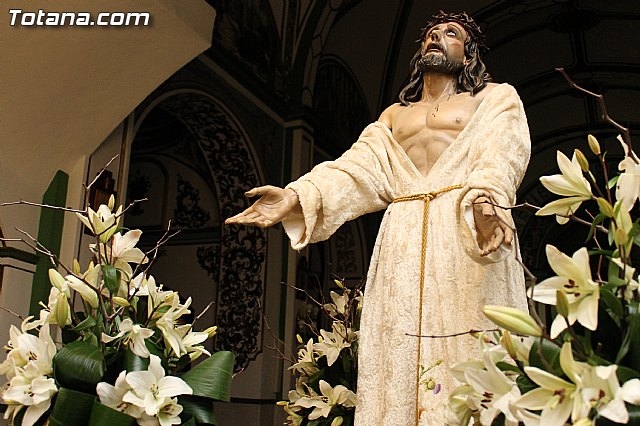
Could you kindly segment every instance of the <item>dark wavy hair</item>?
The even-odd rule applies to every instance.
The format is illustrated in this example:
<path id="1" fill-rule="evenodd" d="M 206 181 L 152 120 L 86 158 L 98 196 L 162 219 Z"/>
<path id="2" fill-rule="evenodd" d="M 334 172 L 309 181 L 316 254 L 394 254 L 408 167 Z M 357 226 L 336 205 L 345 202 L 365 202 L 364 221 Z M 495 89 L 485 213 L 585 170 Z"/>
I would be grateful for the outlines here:
<path id="1" fill-rule="evenodd" d="M 483 89 L 492 79 L 481 59 L 481 53 L 489 51 L 484 42 L 484 36 L 478 24 L 464 12 L 460 13 L 447 13 L 440 11 L 427 24 L 421 31 L 419 42 L 423 41 L 428 30 L 438 24 L 448 22 L 456 22 L 464 28 L 468 36 L 464 43 L 465 55 L 468 61 L 458 76 L 457 87 L 458 92 L 471 92 L 472 96 Z M 402 90 L 399 95 L 400 104 L 407 106 L 411 102 L 416 102 L 421 99 L 423 86 L 423 73 L 419 70 L 418 63 L 422 55 L 422 48 L 420 47 L 410 62 L 411 73 L 409 82 Z"/>

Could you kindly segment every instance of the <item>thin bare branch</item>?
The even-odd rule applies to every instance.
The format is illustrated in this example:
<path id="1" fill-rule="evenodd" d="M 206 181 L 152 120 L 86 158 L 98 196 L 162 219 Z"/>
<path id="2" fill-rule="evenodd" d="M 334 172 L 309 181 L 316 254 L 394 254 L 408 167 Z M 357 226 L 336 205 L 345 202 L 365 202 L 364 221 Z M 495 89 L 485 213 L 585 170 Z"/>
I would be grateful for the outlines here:
<path id="1" fill-rule="evenodd" d="M 58 265 L 59 263 L 57 256 L 50 251 L 44 246 L 35 238 L 25 231 L 19 228 L 15 228 L 18 232 L 24 235 L 32 241 L 33 241 L 33 244 L 21 238 L 21 242 L 22 242 L 37 252 L 49 257 L 53 265 Z"/>
<path id="2" fill-rule="evenodd" d="M 95 183 L 106 170 L 109 166 L 119 155 L 117 154 L 111 158 L 102 168 L 98 173 L 94 179 L 84 188 L 87 192 Z"/>
<path id="3" fill-rule="evenodd" d="M 22 200 L 11 202 L 0 203 L 0 207 L 15 205 L 27 205 L 45 208 L 56 210 L 59 210 L 67 212 L 78 213 L 83 213 L 86 211 L 75 209 L 70 207 L 66 207 L 54 206 L 46 204 L 31 202 L 27 201 L 20 199 Z"/>
<path id="4" fill-rule="evenodd" d="M 294 350 L 288 350 L 284 342 L 277 337 L 269 325 L 266 317 L 260 300 L 257 300 L 258 304 L 261 314 L 263 321 L 268 332 L 272 338 L 274 342 L 274 346 L 269 348 L 277 352 L 280 358 L 292 364 L 296 363 Z M 284 351 L 291 352 L 291 358 L 289 358 L 285 355 Z M 283 348 L 278 347 L 275 345 L 279 345 Z"/>
<path id="5" fill-rule="evenodd" d="M 25 318 L 23 317 L 19 314 L 7 308 L 0 306 L 0 310 L 2 310 L 8 313 L 13 315 L 22 321 L 24 321 Z"/>
<path id="6" fill-rule="evenodd" d="M 456 337 L 469 334 L 475 334 L 485 332 L 491 332 L 500 331 L 499 327 L 494 329 L 487 329 L 477 330 L 473 329 L 466 331 L 443 335 L 420 335 L 408 333 L 405 333 L 406 336 L 424 338 L 431 338 L 435 339 L 440 338 L 447 338 Z"/>
<path id="7" fill-rule="evenodd" d="M 193 325 L 206 313 L 215 302 L 216 301 L 211 301 L 201 312 L 199 315 L 197 315 L 192 323 L 192 327 L 193 329 Z"/>
<path id="8" fill-rule="evenodd" d="M 283 282 L 280 284 L 286 285 L 286 286 L 298 291 L 303 292 L 308 298 L 319 306 L 323 306 L 323 304 L 318 301 L 310 295 L 309 295 L 307 291 L 305 290 L 289 284 Z"/>
<path id="9" fill-rule="evenodd" d="M 607 110 L 603 95 L 595 93 L 584 88 L 575 83 L 562 67 L 556 69 L 556 71 L 560 72 L 571 87 L 576 89 L 597 99 L 601 110 L 601 118 L 605 121 L 610 124 L 622 133 L 622 136 L 625 142 L 628 146 L 631 152 L 635 153 L 632 148 L 630 133 L 629 128 L 623 126 L 611 118 Z"/>

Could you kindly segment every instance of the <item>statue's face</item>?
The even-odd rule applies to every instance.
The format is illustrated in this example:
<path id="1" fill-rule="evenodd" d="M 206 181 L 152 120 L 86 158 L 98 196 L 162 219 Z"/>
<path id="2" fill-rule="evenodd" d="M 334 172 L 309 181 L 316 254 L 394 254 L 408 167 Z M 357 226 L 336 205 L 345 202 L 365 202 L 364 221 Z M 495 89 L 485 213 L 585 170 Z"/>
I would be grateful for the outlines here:
<path id="1" fill-rule="evenodd" d="M 423 57 L 420 61 L 420 66 L 423 71 L 429 70 L 450 73 L 457 73 L 462 68 L 465 59 L 464 44 L 467 37 L 467 33 L 461 25 L 456 22 L 447 22 L 435 25 L 426 32 L 425 37 L 422 42 L 421 47 Z"/>

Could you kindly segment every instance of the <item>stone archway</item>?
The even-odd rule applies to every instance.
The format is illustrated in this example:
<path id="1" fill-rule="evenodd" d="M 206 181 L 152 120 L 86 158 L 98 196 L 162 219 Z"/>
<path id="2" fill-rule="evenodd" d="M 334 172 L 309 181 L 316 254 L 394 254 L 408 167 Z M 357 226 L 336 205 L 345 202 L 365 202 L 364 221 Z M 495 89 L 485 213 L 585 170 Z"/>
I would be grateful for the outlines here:
<path id="1" fill-rule="evenodd" d="M 219 326 L 215 344 L 215 350 L 230 350 L 236 354 L 236 371 L 243 369 L 262 351 L 262 315 L 261 308 L 264 295 L 264 283 L 267 234 L 263 229 L 222 225 L 224 219 L 247 207 L 248 203 L 244 193 L 247 189 L 259 185 L 262 180 L 259 165 L 251 149 L 250 140 L 239 123 L 220 101 L 203 92 L 191 90 L 178 90 L 163 94 L 148 106 L 141 116 L 142 121 L 153 108 L 159 108 L 183 124 L 196 142 L 211 181 L 211 185 L 217 199 L 219 226 L 215 232 L 217 242 L 198 248 L 198 263 L 207 273 L 210 279 L 217 284 L 215 325 Z"/>

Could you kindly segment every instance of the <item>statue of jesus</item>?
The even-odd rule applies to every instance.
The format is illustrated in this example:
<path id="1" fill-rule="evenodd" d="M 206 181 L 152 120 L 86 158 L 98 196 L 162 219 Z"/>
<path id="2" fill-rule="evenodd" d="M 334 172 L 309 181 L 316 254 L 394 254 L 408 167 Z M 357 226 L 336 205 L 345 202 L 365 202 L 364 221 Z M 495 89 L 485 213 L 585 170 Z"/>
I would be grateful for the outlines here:
<path id="1" fill-rule="evenodd" d="M 356 425 L 424 425 L 445 424 L 442 409 L 455 385 L 447 367 L 478 354 L 478 341 L 461 332 L 493 327 L 480 310 L 485 305 L 505 305 L 527 310 L 523 269 L 520 263 L 513 222 L 508 207 L 515 205 L 515 195 L 530 158 L 530 136 L 522 103 L 513 86 L 493 83 L 480 56 L 484 46 L 482 30 L 466 13 L 450 14 L 439 12 L 422 30 L 419 48 L 412 60 L 410 82 L 399 95 L 399 102 L 388 107 L 375 122 L 366 127 L 356 142 L 339 159 L 321 164 L 284 188 L 265 186 L 247 191 L 247 197 L 261 196 L 253 205 L 225 222 L 265 227 L 282 222 L 294 250 L 328 238 L 344 223 L 366 213 L 386 209 L 375 244 L 365 288 L 359 340 Z M 421 384 L 421 366 L 427 367 L 440 360 L 444 363 L 429 372 L 439 385 L 436 393 Z M 447 336 L 462 333 L 454 337 L 428 338 L 415 336 Z"/>

